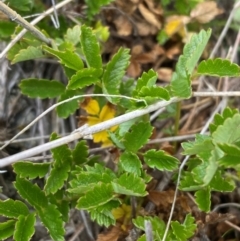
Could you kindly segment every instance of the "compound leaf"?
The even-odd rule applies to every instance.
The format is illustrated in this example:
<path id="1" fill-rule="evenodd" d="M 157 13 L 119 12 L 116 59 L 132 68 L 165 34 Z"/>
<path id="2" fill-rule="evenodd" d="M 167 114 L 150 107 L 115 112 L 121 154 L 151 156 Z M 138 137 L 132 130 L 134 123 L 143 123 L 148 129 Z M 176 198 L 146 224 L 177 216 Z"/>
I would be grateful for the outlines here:
<path id="1" fill-rule="evenodd" d="M 134 153 L 129 152 L 125 151 L 120 157 L 120 161 L 119 164 L 124 171 L 135 174 L 138 176 L 142 175 L 141 174 L 141 169 L 142 165 L 140 160 L 136 154 Z"/>
<path id="2" fill-rule="evenodd" d="M 11 236 L 13 235 L 15 228 L 16 220 L 8 220 L 8 221 L 0 223 L 0 240 L 5 240 Z"/>
<path id="3" fill-rule="evenodd" d="M 145 192 L 146 186 L 144 180 L 137 176 L 131 173 L 124 173 L 124 174 L 120 176 L 120 178 L 111 183 L 115 192 L 121 194 L 135 196 L 146 196 L 147 194 L 146 190 Z M 134 182 L 134 186 L 133 184 Z"/>
<path id="4" fill-rule="evenodd" d="M 88 86 L 92 84 L 94 84 L 99 81 L 99 70 L 94 68 L 90 68 L 92 67 L 88 68 L 85 68 L 78 71 L 77 72 L 76 74 L 72 76 L 67 87 L 69 89 L 77 89 L 82 88 Z"/>
<path id="5" fill-rule="evenodd" d="M 38 97 L 43 99 L 46 98 L 53 98 L 58 96 L 64 93 L 65 89 L 65 86 L 61 83 L 57 81 L 53 80 L 52 81 L 45 79 L 36 79 L 30 78 L 32 79 L 25 79 L 21 81 L 20 86 L 19 84 L 22 93 L 32 98 L 36 98 Z"/>
<path id="6" fill-rule="evenodd" d="M 16 218 L 21 215 L 28 215 L 29 213 L 29 211 L 26 205 L 22 202 L 17 200 L 15 201 L 11 199 L 8 199 L 4 201 L 0 200 L 0 215 L 10 218 Z"/>
<path id="7" fill-rule="evenodd" d="M 163 151 L 162 150 L 158 151 L 152 149 L 152 150 L 147 151 L 144 155 L 144 160 L 149 167 L 156 168 L 159 170 L 165 170 L 172 171 L 178 168 L 179 162 L 179 160 L 170 155 Z"/>
<path id="8" fill-rule="evenodd" d="M 199 209 L 205 212 L 209 212 L 210 211 L 211 199 L 210 201 L 211 196 L 210 187 L 205 187 L 207 188 L 202 188 L 202 189 L 197 191 L 196 193 L 195 191 L 195 198 L 196 196 L 195 200 L 197 204 Z"/>
<path id="9" fill-rule="evenodd" d="M 43 49 L 47 52 L 53 55 L 59 59 L 61 64 L 71 69 L 73 69 L 77 71 L 83 68 L 83 63 L 79 56 L 75 53 L 67 49 L 64 52 L 62 51 L 55 50 L 47 46 L 43 46 Z"/>
<path id="10" fill-rule="evenodd" d="M 26 241 L 30 240 L 33 235 L 35 231 L 34 225 L 35 223 L 35 215 L 33 212 L 32 214 L 28 214 L 27 216 L 20 215 L 17 222 L 16 223 L 15 229 L 13 237 L 14 237 L 14 240 L 21 241 Z"/>
<path id="11" fill-rule="evenodd" d="M 111 184 L 101 183 L 97 183 L 94 188 L 86 193 L 86 195 L 82 197 L 78 200 L 77 207 L 77 208 L 82 209 L 92 209 L 102 205 L 108 202 L 114 198 L 114 196 L 113 189 Z"/>
<path id="12" fill-rule="evenodd" d="M 82 50 L 85 56 L 87 65 L 88 67 L 92 67 L 96 69 L 102 70 L 102 61 L 100 53 L 100 49 L 99 44 L 97 40 L 95 35 L 93 34 L 92 29 L 84 25 L 82 25 L 81 30 L 81 34 L 80 38 L 81 40 L 81 44 Z M 102 71 L 98 74 L 100 75 Z"/>
<path id="13" fill-rule="evenodd" d="M 44 189 L 47 194 L 54 193 L 63 186 L 68 177 L 68 173 L 70 170 L 72 162 L 72 159 L 71 152 L 67 145 L 62 145 L 51 150 L 51 151 L 53 155 L 54 162 L 53 167 L 51 170 L 45 186 Z M 51 136 L 51 140 L 54 140 L 58 138 L 55 132 Z"/>
<path id="14" fill-rule="evenodd" d="M 14 169 L 14 171 L 19 177 L 24 178 L 28 178 L 32 179 L 38 177 L 43 177 L 48 173 L 49 169 L 50 163 L 36 163 L 28 162 L 24 161 L 26 162 L 18 162 L 13 165 Z"/>
<path id="15" fill-rule="evenodd" d="M 126 133 L 124 136 L 123 141 L 123 143 L 126 149 L 127 150 L 131 152 L 135 152 L 139 150 L 148 140 L 151 135 L 153 127 L 147 122 L 140 122 L 138 123 L 137 123 L 131 127 L 131 131 Z"/>
<path id="16" fill-rule="evenodd" d="M 217 58 L 215 59 L 210 59 L 202 61 L 198 66 L 197 73 L 198 74 L 212 76 L 224 77 L 225 76 L 231 77 L 238 76 L 240 75 L 240 70 L 239 66 L 226 59 Z"/>
<path id="17" fill-rule="evenodd" d="M 106 67 L 106 69 L 103 76 L 103 83 L 102 81 L 103 87 L 103 93 L 106 94 L 118 95 L 119 93 L 120 83 L 122 78 L 129 63 L 129 57 L 130 59 L 129 50 L 127 49 L 120 48 L 118 51 L 108 63 Z M 116 98 L 107 97 L 110 102 L 115 103 L 116 103 L 118 99 Z"/>

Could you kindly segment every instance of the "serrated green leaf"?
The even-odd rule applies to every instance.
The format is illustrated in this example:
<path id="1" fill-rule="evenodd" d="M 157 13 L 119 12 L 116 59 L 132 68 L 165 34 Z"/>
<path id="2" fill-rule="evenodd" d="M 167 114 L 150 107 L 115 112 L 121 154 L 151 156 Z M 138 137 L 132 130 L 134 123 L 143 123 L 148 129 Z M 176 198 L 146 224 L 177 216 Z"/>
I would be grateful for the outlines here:
<path id="1" fill-rule="evenodd" d="M 135 97 L 136 96 L 137 96 L 139 91 L 144 87 L 151 87 L 155 85 L 157 80 L 158 76 L 156 72 L 153 70 L 151 69 L 147 72 L 143 72 L 142 76 L 137 80 L 136 90 L 133 91 Z"/>
<path id="2" fill-rule="evenodd" d="M 142 175 L 141 174 L 141 171 L 142 165 L 140 160 L 136 154 L 129 152 L 124 152 L 120 157 L 120 161 L 119 163 L 122 169 L 127 172 L 135 174 L 138 176 Z"/>
<path id="3" fill-rule="evenodd" d="M 24 178 L 28 178 L 32 179 L 38 177 L 43 177 L 48 173 L 50 165 L 50 163 L 34 163 L 25 161 L 23 162 L 18 162 L 13 165 L 14 171 L 19 177 Z"/>
<path id="4" fill-rule="evenodd" d="M 173 232 L 175 236 L 178 241 L 185 241 L 189 239 L 190 237 L 194 235 L 194 232 L 197 226 L 198 225 L 194 224 L 194 218 L 189 214 L 188 214 L 185 219 L 184 223 L 182 224 L 181 224 L 177 221 L 172 221 L 171 223 L 171 227 Z"/>
<path id="5" fill-rule="evenodd" d="M 70 116 L 69 115 L 73 114 L 79 107 L 78 101 L 82 98 L 78 98 L 80 99 L 75 99 L 60 105 L 56 108 L 58 116 L 62 118 L 66 118 Z M 66 90 L 60 97 L 58 100 L 58 102 L 60 102 L 68 99 L 76 95 L 79 95 L 79 93 L 75 91 L 71 90 Z"/>
<path id="6" fill-rule="evenodd" d="M 68 222 L 69 218 L 69 214 L 70 208 L 69 201 L 67 200 L 65 200 L 65 194 L 66 194 L 65 190 L 58 190 L 56 194 L 55 192 L 54 195 L 51 195 L 51 194 L 48 196 L 51 203 L 51 204 L 56 205 L 57 208 L 60 212 L 62 216 L 63 217 L 61 217 L 64 222 Z"/>
<path id="7" fill-rule="evenodd" d="M 224 156 L 218 161 L 220 165 L 223 165 L 228 168 L 232 167 L 233 168 L 240 164 L 240 148 L 235 145 L 225 143 L 223 144 L 218 144 L 218 147 L 224 152 Z"/>
<path id="8" fill-rule="evenodd" d="M 236 114 L 240 112 L 236 109 L 230 109 L 228 106 L 227 109 L 226 107 L 221 115 L 217 113 L 214 117 L 214 119 L 213 123 L 211 123 L 209 127 L 211 134 L 216 130 L 218 126 L 223 124 L 226 119 L 229 118 L 233 117 Z"/>
<path id="9" fill-rule="evenodd" d="M 113 188 L 116 193 L 127 195 L 136 196 L 146 196 L 147 194 L 146 190 L 145 192 L 146 187 L 145 183 L 143 179 L 131 173 L 123 173 L 125 174 L 121 175 L 119 179 L 117 179 L 113 182 L 112 183 Z"/>
<path id="10" fill-rule="evenodd" d="M 16 223 L 15 229 L 13 237 L 14 237 L 14 240 L 21 241 L 29 241 L 33 235 L 35 231 L 34 225 L 35 221 L 35 215 L 33 212 L 32 214 L 28 214 L 27 216 L 20 215 L 17 222 Z"/>
<path id="11" fill-rule="evenodd" d="M 201 30 L 199 34 L 194 34 L 191 38 L 189 42 L 184 47 L 183 51 L 183 55 L 185 59 L 186 67 L 187 72 L 191 75 L 195 67 L 205 48 L 211 35 L 211 29 L 207 30 L 209 31 Z"/>
<path id="12" fill-rule="evenodd" d="M 165 170 L 172 171 L 178 168 L 179 162 L 179 160 L 170 155 L 163 151 L 162 150 L 158 151 L 151 149 L 153 150 L 150 150 L 145 153 L 144 154 L 144 160 L 146 163 L 148 165 L 153 168 L 157 168 L 159 170 Z"/>
<path id="13" fill-rule="evenodd" d="M 225 143 L 234 144 L 234 143 L 239 141 L 240 139 L 240 114 L 235 114 L 232 118 L 228 118 L 224 121 L 223 125 L 219 126 L 218 127 L 214 133 L 212 135 L 214 142 L 219 143 Z"/>
<path id="14" fill-rule="evenodd" d="M 195 193 L 195 200 L 198 206 L 198 207 L 201 211 L 208 212 L 210 211 L 211 201 L 211 194 L 210 189 L 211 188 L 207 187 L 206 188 L 199 190 Z"/>
<path id="15" fill-rule="evenodd" d="M 44 189 L 47 195 L 51 193 L 53 194 L 63 186 L 68 177 L 68 172 L 69 172 L 71 168 L 72 160 L 71 152 L 67 145 L 63 145 L 58 147 L 51 150 L 51 151 L 53 155 L 54 163 L 47 180 Z M 56 134 L 54 132 L 51 136 L 51 140 L 54 140 L 58 138 Z"/>
<path id="16" fill-rule="evenodd" d="M 13 235 L 15 228 L 15 226 L 16 220 L 8 220 L 8 221 L 0 223 L 0 240 L 5 240 L 11 236 Z"/>
<path id="17" fill-rule="evenodd" d="M 224 173 L 223 173 L 219 170 L 217 170 L 217 171 L 209 184 L 211 190 L 215 191 L 224 192 L 230 192 L 234 190 L 235 188 L 235 182 L 234 184 L 233 180 L 228 180 L 224 177 Z"/>
<path id="18" fill-rule="evenodd" d="M 40 48 L 31 46 L 30 46 L 25 49 L 21 49 L 15 56 L 11 62 L 11 64 L 13 64 L 24 61 L 29 60 L 41 58 L 45 57 L 45 56 Z"/>
<path id="19" fill-rule="evenodd" d="M 93 68 L 89 67 L 91 68 L 85 68 L 78 71 L 77 72 L 76 74 L 72 76 L 67 87 L 69 89 L 80 89 L 85 87 L 96 83 L 100 81 L 99 78 L 99 72 L 103 71 L 98 69 Z"/>
<path id="20" fill-rule="evenodd" d="M 205 31 L 203 30 L 198 34 L 193 35 L 189 43 L 188 43 L 184 46 L 183 55 L 180 56 L 176 66 L 176 72 L 174 72 L 171 81 L 171 88 L 173 92 L 174 96 L 176 96 L 184 98 L 189 98 L 191 95 L 191 84 L 190 77 L 208 41 L 211 34 L 211 30 Z"/>
<path id="21" fill-rule="evenodd" d="M 98 224 L 102 226 L 109 227 L 111 225 L 115 225 L 116 221 L 113 216 L 111 212 L 112 211 L 105 210 L 100 212 L 96 210 L 92 210 L 91 209 L 90 214 L 92 220 L 97 222 Z"/>
<path id="22" fill-rule="evenodd" d="M 226 59 L 217 58 L 215 59 L 210 59 L 202 61 L 199 65 L 197 70 L 197 74 L 205 75 L 210 76 L 215 76 L 222 77 L 226 76 L 231 77 L 239 76 L 240 74 L 240 70 L 239 66 Z"/>
<path id="23" fill-rule="evenodd" d="M 96 207 L 100 206 L 108 202 L 114 198 L 115 196 L 113 192 L 113 189 L 111 184 L 102 183 L 98 183 L 93 189 L 87 192 L 85 196 L 84 196 L 79 199 L 77 204 L 77 208 L 82 209 L 92 209 Z"/>
<path id="24" fill-rule="evenodd" d="M 73 179 L 70 183 L 72 188 L 68 190 L 69 192 L 79 194 L 84 193 L 95 187 L 96 183 L 106 183 L 106 184 L 110 183 L 113 179 L 111 176 L 106 173 L 96 173 L 84 172 L 77 175 L 77 178 Z"/>
<path id="25" fill-rule="evenodd" d="M 18 177 L 17 177 L 14 185 L 21 197 L 37 209 L 40 209 L 47 206 L 48 205 L 48 201 L 46 197 L 44 192 L 36 185 L 33 184 L 29 181 L 25 179 Z"/>
<path id="26" fill-rule="evenodd" d="M 129 63 L 130 56 L 129 54 L 129 50 L 127 49 L 120 48 L 118 51 L 108 63 L 104 72 L 102 85 L 103 85 L 103 94 L 119 95 L 119 91 L 120 85 L 121 80 Z M 113 103 L 116 103 L 118 100 L 118 98 L 114 98 L 108 97 L 108 100 Z"/>
<path id="27" fill-rule="evenodd" d="M 214 146 L 212 142 L 211 137 L 209 137 L 204 140 L 201 141 L 197 140 L 193 142 L 183 143 L 182 144 L 182 148 L 183 146 L 184 150 L 183 154 L 186 155 L 197 155 L 195 154 L 201 155 L 202 152 L 206 153 L 206 152 L 210 153 L 214 148 Z"/>
<path id="28" fill-rule="evenodd" d="M 84 25 L 82 25 L 81 28 L 81 34 L 80 38 L 81 40 L 81 44 L 82 50 L 85 56 L 87 65 L 88 67 L 92 67 L 96 69 L 102 69 L 102 59 L 101 59 L 99 43 L 97 41 L 96 37 L 93 33 L 92 29 Z"/>
<path id="29" fill-rule="evenodd" d="M 38 214 L 42 222 L 49 232 L 52 239 L 55 240 L 59 241 L 63 241 L 65 240 L 63 234 L 64 236 L 64 227 L 63 229 L 64 224 L 62 219 L 61 214 L 58 210 L 55 205 L 49 204 L 47 205 L 39 210 L 38 209 Z"/>
<path id="30" fill-rule="evenodd" d="M 190 97 L 192 92 L 191 87 L 191 82 L 190 75 L 187 73 L 185 60 L 183 56 L 180 56 L 176 67 L 176 72 L 173 73 L 170 86 L 174 96 L 185 98 L 189 98 Z"/>
<path id="31" fill-rule="evenodd" d="M 58 96 L 64 93 L 65 89 L 65 86 L 61 83 L 57 81 L 53 80 L 52 81 L 44 79 L 35 79 L 31 78 L 31 79 L 23 79 L 19 85 L 22 93 L 32 98 L 36 98 L 38 97 L 43 99 L 44 98 L 53 98 Z"/>
<path id="32" fill-rule="evenodd" d="M 15 201 L 11 199 L 8 199 L 4 201 L 0 200 L 0 215 L 10 218 L 16 218 L 21 215 L 28 215 L 29 213 L 29 211 L 26 205 L 22 202 L 17 200 Z"/>
<path id="33" fill-rule="evenodd" d="M 131 152 L 137 152 L 148 140 L 151 135 L 153 127 L 151 126 L 149 122 L 139 122 L 132 126 L 131 131 L 126 133 L 124 136 L 123 141 L 123 143 L 126 149 L 127 150 Z"/>
<path id="34" fill-rule="evenodd" d="M 86 163 L 88 160 L 88 149 L 87 142 L 84 140 L 82 140 L 77 143 L 79 144 L 77 144 L 72 152 L 73 162 L 76 165 L 80 165 Z"/>
<path id="35" fill-rule="evenodd" d="M 72 28 L 67 29 L 66 35 L 64 35 L 64 39 L 69 42 L 70 42 L 74 45 L 77 45 L 80 41 L 81 30 L 79 25 L 77 25 Z"/>
<path id="36" fill-rule="evenodd" d="M 63 52 L 64 51 L 58 51 L 51 48 L 47 46 L 43 46 L 43 49 L 47 52 L 53 55 L 59 59 L 61 64 L 71 69 L 73 69 L 77 71 L 83 68 L 83 63 L 79 56 L 75 53 L 67 49 Z"/>
<path id="37" fill-rule="evenodd" d="M 195 181 L 193 176 L 192 173 L 186 172 L 185 171 L 182 175 L 180 185 L 180 189 L 184 191 L 195 191 L 201 189 L 203 185 L 201 183 L 201 185 Z"/>
<path id="38" fill-rule="evenodd" d="M 143 86 L 138 94 L 139 97 L 141 97 L 153 99 L 158 99 L 169 100 L 170 98 L 169 92 L 164 88 L 159 86 L 154 86 L 148 87 L 144 86 L 144 88 Z"/>

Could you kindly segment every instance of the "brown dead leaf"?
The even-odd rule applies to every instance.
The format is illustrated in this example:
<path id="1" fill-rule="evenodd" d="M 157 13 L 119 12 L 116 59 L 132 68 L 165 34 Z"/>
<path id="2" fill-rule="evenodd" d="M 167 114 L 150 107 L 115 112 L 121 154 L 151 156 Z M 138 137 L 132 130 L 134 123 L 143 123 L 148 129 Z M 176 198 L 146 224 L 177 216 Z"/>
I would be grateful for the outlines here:
<path id="1" fill-rule="evenodd" d="M 137 9 L 138 3 L 140 1 L 135 0 L 134 2 L 134 0 L 128 1 L 117 0 L 116 3 L 117 7 L 119 7 L 122 11 L 130 16 L 131 16 L 136 9 Z"/>
<path id="2" fill-rule="evenodd" d="M 119 237 L 122 232 L 121 227 L 117 226 L 115 226 L 112 228 L 107 233 L 103 234 L 99 234 L 97 238 L 97 241 L 117 241 Z"/>
<path id="3" fill-rule="evenodd" d="M 135 21 L 137 29 L 139 36 L 144 36 L 153 35 L 158 34 L 156 33 L 160 30 L 158 28 L 153 25 L 149 24 L 147 21 L 143 21 L 143 20 L 139 18 Z"/>
<path id="4" fill-rule="evenodd" d="M 171 68 L 163 67 L 161 69 L 160 67 L 157 71 L 158 75 L 158 79 L 162 80 L 163 81 L 170 82 L 170 81 L 172 77 L 173 70 Z"/>
<path id="5" fill-rule="evenodd" d="M 179 55 L 181 53 L 182 49 L 182 44 L 176 44 L 174 45 L 166 51 L 166 55 L 169 59 L 173 59 L 177 56 L 175 55 Z"/>
<path id="6" fill-rule="evenodd" d="M 165 207 L 166 207 L 173 202 L 174 195 L 174 191 L 173 190 L 170 190 L 166 191 L 160 191 L 162 192 L 156 191 L 149 191 L 149 195 L 148 196 L 149 200 L 153 202 L 156 206 L 160 206 L 161 205 Z"/>
<path id="7" fill-rule="evenodd" d="M 178 201 L 183 210 L 185 210 L 187 212 L 191 212 L 192 211 L 189 205 L 189 204 L 188 200 L 186 196 L 181 195 L 177 200 L 177 203 Z"/>
<path id="8" fill-rule="evenodd" d="M 158 29 L 162 28 L 161 27 L 161 23 L 159 19 L 150 11 L 149 11 L 142 3 L 138 5 L 138 8 L 140 12 L 147 22 L 151 24 L 157 28 Z"/>
<path id="9" fill-rule="evenodd" d="M 149 9 L 149 10 L 157 15 L 162 15 L 163 13 L 163 9 L 161 7 L 160 3 L 156 1 L 152 0 L 145 0 L 144 2 L 146 3 Z"/>
<path id="10" fill-rule="evenodd" d="M 136 77 L 140 76 L 140 75 L 142 71 L 140 63 L 139 63 L 135 60 L 131 58 L 130 60 L 130 64 L 127 69 L 127 75 L 131 77 L 136 78 Z"/>
<path id="11" fill-rule="evenodd" d="M 223 10 L 218 8 L 217 5 L 218 4 L 214 1 L 208 1 L 206 2 L 202 2 L 196 5 L 196 7 L 191 11 L 190 15 L 191 17 L 196 19 L 198 22 L 203 23 L 207 23 L 211 21 L 213 19 L 218 15 L 224 12 L 223 11 Z"/>
<path id="12" fill-rule="evenodd" d="M 132 32 L 132 25 L 129 20 L 125 16 L 121 15 L 119 16 L 113 21 L 117 30 L 117 33 L 121 36 L 129 36 Z"/>

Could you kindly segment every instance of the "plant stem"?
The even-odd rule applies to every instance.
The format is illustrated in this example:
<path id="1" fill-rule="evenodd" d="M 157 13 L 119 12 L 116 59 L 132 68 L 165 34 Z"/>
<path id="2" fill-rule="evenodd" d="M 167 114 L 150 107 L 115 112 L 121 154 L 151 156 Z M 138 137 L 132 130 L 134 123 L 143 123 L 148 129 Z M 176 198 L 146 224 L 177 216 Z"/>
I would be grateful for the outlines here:
<path id="1" fill-rule="evenodd" d="M 177 136 L 178 134 L 180 121 L 181 111 L 181 101 L 180 101 L 176 103 L 177 108 L 176 109 L 175 123 L 174 128 L 174 136 Z M 179 142 L 175 141 L 173 145 L 174 145 L 174 153 L 177 149 L 177 143 Z"/>

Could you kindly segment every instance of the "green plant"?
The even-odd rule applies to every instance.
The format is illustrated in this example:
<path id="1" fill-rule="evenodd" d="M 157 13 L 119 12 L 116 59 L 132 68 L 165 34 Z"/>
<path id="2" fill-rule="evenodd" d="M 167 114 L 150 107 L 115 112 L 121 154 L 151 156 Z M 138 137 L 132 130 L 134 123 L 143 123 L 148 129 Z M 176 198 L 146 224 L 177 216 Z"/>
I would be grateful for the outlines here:
<path id="1" fill-rule="evenodd" d="M 150 123 L 148 113 L 158 108 L 158 102 L 167 105 L 192 97 L 191 78 L 197 75 L 226 76 L 240 76 L 240 67 L 227 60 L 219 59 L 214 59 L 203 61 L 195 68 L 206 46 L 211 34 L 211 30 L 206 31 L 202 30 L 199 34 L 195 34 L 185 46 L 176 66 L 170 85 L 161 87 L 156 84 L 157 74 L 153 70 L 143 73 L 134 85 L 132 80 L 121 82 L 130 59 L 129 50 L 121 48 L 106 65 L 102 63 L 101 53 L 98 41 L 91 28 L 84 25 L 68 29 L 63 39 L 53 40 L 51 47 L 27 35 L 23 41 L 13 47 L 8 55 L 12 63 L 44 57 L 56 57 L 63 68 L 68 80 L 67 86 L 55 80 L 33 78 L 21 80 L 20 87 L 22 93 L 32 98 L 58 98 L 58 102 L 67 101 L 55 108 L 59 117 L 65 118 L 74 113 L 78 107 L 78 102 L 90 109 L 88 114 L 99 115 L 97 120 L 110 120 L 106 117 L 101 119 L 100 115 L 106 115 L 103 110 L 109 101 L 120 114 L 130 112 L 139 114 L 130 118 L 127 122 L 123 119 L 117 122 L 112 119 L 111 126 L 105 127 L 118 126 L 117 130 L 108 131 L 109 139 L 118 150 L 120 154 L 116 171 L 106 168 L 98 157 L 89 156 L 87 142 L 81 139 L 72 150 L 65 143 L 51 150 L 53 161 L 49 163 L 35 163 L 23 161 L 15 163 L 13 167 L 17 176 L 14 184 L 17 191 L 24 201 L 9 199 L 5 201 L 0 201 L 0 214 L 9 220 L 0 224 L 0 238 L 4 239 L 13 236 L 15 240 L 30 240 L 34 232 L 34 224 L 37 215 L 48 230 L 53 240 L 64 240 L 64 223 L 68 221 L 68 215 L 70 208 L 74 208 L 88 211 L 92 219 L 100 225 L 108 226 L 116 224 L 116 218 L 113 211 L 124 204 L 128 204 L 131 197 L 136 197 L 137 201 L 141 202 L 142 198 L 147 195 L 146 186 L 151 179 L 142 165 L 160 170 L 178 173 L 180 161 L 163 150 L 150 149 L 142 151 L 151 136 L 153 128 Z M 235 186 L 233 180 L 227 176 L 227 168 L 234 168 L 238 170 L 240 151 L 240 134 L 239 130 L 240 116 L 238 111 L 227 108 L 221 115 L 216 114 L 213 122 L 210 126 L 210 135 L 199 134 L 193 142 L 183 143 L 184 154 L 192 157 L 187 164 L 188 169 L 179 174 L 180 184 L 179 188 L 184 191 L 194 191 L 198 207 L 207 213 L 210 209 L 210 191 L 232 191 Z M 138 229 L 145 230 L 145 222 L 151 223 L 155 240 L 176 240 L 183 241 L 187 240 L 193 235 L 196 228 L 195 218 L 188 213 L 183 223 L 176 221 L 171 221 L 169 233 L 165 222 L 157 217 L 140 216 L 137 212 L 137 217 L 131 221 Z M 94 99 L 100 105 L 85 103 L 82 97 L 85 90 L 90 85 L 93 89 L 92 99 L 98 94 L 105 96 L 107 100 Z M 32 183 L 33 178 L 45 178 L 43 189 Z M 60 138 L 57 134 L 53 133 L 50 140 L 54 143 Z M 99 129 L 92 132 L 94 136 L 103 129 Z M 139 240 L 146 240 L 146 236 L 142 235 Z M 76 95 L 75 99 L 67 100 Z"/>

